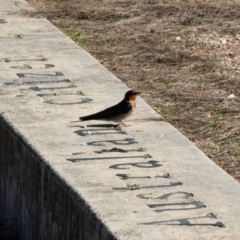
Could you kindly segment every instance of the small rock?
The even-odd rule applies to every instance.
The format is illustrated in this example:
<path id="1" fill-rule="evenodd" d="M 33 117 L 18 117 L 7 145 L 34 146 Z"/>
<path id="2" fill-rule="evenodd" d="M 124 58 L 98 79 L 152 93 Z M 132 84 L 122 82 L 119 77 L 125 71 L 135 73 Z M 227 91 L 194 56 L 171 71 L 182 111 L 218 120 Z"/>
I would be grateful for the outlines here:
<path id="1" fill-rule="evenodd" d="M 225 38 L 220 38 L 219 40 L 223 46 L 224 45 L 225 45 L 227 41 Z"/>
<path id="2" fill-rule="evenodd" d="M 175 40 L 180 41 L 181 39 L 181 37 L 179 36 L 175 38 L 177 39 Z"/>
<path id="3" fill-rule="evenodd" d="M 223 75 L 219 72 L 216 72 L 214 73 L 216 77 L 221 77 Z"/>
<path id="4" fill-rule="evenodd" d="M 211 118 L 211 114 L 209 113 L 206 114 L 207 118 Z"/>
<path id="5" fill-rule="evenodd" d="M 230 94 L 231 95 L 227 96 L 227 99 L 230 100 L 235 98 L 235 95 L 234 94 Z"/>

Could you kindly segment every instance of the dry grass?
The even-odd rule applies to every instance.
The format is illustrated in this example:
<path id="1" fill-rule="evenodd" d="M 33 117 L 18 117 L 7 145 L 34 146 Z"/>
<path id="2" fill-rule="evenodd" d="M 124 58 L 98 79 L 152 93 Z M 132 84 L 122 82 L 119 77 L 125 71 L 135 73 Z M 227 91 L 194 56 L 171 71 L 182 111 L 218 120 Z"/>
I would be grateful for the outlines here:
<path id="1" fill-rule="evenodd" d="M 143 91 L 143 98 L 153 107 L 169 122 L 177 128 L 191 140 L 217 164 L 240 182 L 240 87 L 240 2 L 221 0 L 188 0 L 184 1 L 176 0 L 171 1 L 163 0 L 83 0 L 79 1 L 69 0 L 37 0 L 39 1 L 29 0 L 38 11 L 33 14 L 46 17 L 89 52 L 111 71 L 130 87 Z"/>

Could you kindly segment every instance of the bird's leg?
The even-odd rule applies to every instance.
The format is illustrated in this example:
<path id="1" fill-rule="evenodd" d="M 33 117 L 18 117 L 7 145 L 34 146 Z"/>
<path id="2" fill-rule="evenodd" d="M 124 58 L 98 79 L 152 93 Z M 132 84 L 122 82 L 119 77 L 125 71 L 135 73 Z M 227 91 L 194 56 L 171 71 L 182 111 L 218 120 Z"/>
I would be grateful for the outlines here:
<path id="1" fill-rule="evenodd" d="M 126 124 L 121 121 L 119 121 L 119 125 L 128 126 Z"/>

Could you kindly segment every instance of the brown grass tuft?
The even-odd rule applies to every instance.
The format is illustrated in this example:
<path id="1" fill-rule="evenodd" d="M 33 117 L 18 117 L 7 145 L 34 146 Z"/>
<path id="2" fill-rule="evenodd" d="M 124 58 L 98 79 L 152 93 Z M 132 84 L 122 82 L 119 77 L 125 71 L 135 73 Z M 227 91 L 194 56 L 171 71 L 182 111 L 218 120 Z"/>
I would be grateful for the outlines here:
<path id="1" fill-rule="evenodd" d="M 240 86 L 240 1 L 227 1 L 193 0 L 183 1 L 177 0 L 169 1 L 165 0 L 161 1 L 155 0 L 142 1 L 136 0 L 91 0 L 81 1 L 39 0 L 34 2 L 29 0 L 37 10 L 34 14 L 46 17 L 50 20 L 95 57 L 111 71 L 130 87 L 136 88 L 145 93 L 144 97 L 147 102 L 163 115 L 165 119 L 171 123 L 186 135 L 216 163 L 238 180 L 240 181 Z M 232 93 L 233 98 L 229 97 Z"/>

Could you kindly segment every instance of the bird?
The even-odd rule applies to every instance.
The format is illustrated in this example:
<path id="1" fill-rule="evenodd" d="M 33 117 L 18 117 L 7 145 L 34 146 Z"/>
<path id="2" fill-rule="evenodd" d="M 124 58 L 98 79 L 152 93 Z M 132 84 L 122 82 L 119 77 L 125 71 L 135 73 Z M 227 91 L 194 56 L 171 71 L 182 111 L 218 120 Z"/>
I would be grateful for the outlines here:
<path id="1" fill-rule="evenodd" d="M 130 90 L 126 92 L 126 93 L 123 100 L 117 104 L 101 111 L 90 115 L 85 116 L 78 118 L 82 121 L 95 120 L 101 120 L 112 121 L 116 122 L 120 125 L 125 125 L 122 121 L 132 114 L 134 109 L 136 106 L 136 97 L 141 93 L 135 90 Z"/>

